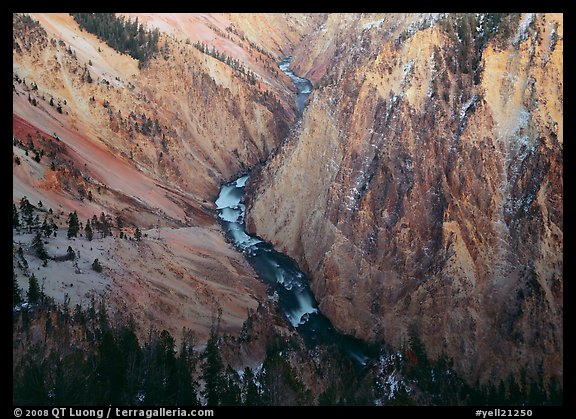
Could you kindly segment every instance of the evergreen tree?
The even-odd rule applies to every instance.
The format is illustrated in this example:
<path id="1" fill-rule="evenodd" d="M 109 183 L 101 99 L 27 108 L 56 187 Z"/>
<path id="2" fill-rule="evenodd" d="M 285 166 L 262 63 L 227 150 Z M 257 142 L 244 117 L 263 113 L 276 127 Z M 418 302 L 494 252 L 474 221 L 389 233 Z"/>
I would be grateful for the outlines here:
<path id="1" fill-rule="evenodd" d="M 545 400 L 545 394 L 541 384 L 536 379 L 530 384 L 529 395 L 529 400 L 528 405 L 542 405 Z"/>
<path id="2" fill-rule="evenodd" d="M 88 219 L 85 226 L 85 232 L 87 240 L 92 241 L 93 237 L 93 231 L 91 226 L 90 219 Z"/>
<path id="3" fill-rule="evenodd" d="M 90 220 L 92 221 L 91 223 L 92 229 L 101 232 L 100 223 L 96 215 L 93 215 L 92 219 Z"/>
<path id="4" fill-rule="evenodd" d="M 194 341 L 192 333 L 188 330 L 183 330 L 183 336 L 175 369 L 177 376 L 178 386 L 175 399 L 175 405 L 196 406 L 200 405 L 197 396 L 197 383 L 194 381 L 193 376 L 196 365 L 196 356 L 193 349 L 194 345 Z"/>
<path id="5" fill-rule="evenodd" d="M 22 247 L 20 245 L 17 250 L 17 253 L 20 260 L 19 263 L 19 265 L 22 269 L 27 270 L 28 268 L 28 264 L 24 256 Z M 21 267 L 20 265 L 21 262 Z"/>
<path id="6" fill-rule="evenodd" d="M 21 290 L 16 280 L 17 276 L 15 272 L 13 267 L 13 307 L 22 302 L 22 299 Z"/>
<path id="7" fill-rule="evenodd" d="M 320 394 L 318 398 L 318 406 L 332 406 L 338 404 L 338 395 L 337 390 L 334 384 L 330 384 L 327 389 Z"/>
<path id="8" fill-rule="evenodd" d="M 44 234 L 45 237 L 50 237 L 52 234 L 52 225 L 48 223 L 46 219 L 45 218 L 42 224 L 41 229 Z"/>
<path id="9" fill-rule="evenodd" d="M 255 376 L 252 369 L 249 367 L 245 367 L 242 382 L 242 390 L 244 402 L 244 405 L 249 406 L 257 406 L 262 404 L 260 393 L 255 381 Z"/>
<path id="10" fill-rule="evenodd" d="M 16 370 L 20 373 L 19 379 L 15 380 L 13 392 L 15 396 L 14 403 L 18 405 L 24 404 L 27 405 L 47 405 L 51 402 L 48 396 L 46 365 L 38 361 L 39 345 L 36 343 L 20 362 Z M 29 326 L 29 321 L 28 312 L 24 310 L 23 317 L 25 324 Z"/>
<path id="11" fill-rule="evenodd" d="M 29 227 L 31 232 L 31 226 L 33 223 L 33 207 L 25 196 L 21 198 L 19 205 L 23 219 L 23 220 Z"/>
<path id="12" fill-rule="evenodd" d="M 161 365 L 163 372 L 162 390 L 159 396 L 162 403 L 174 404 L 174 398 L 178 391 L 178 375 L 175 369 L 176 364 L 175 349 L 175 343 L 174 339 L 167 330 L 163 330 L 159 335 L 158 349 L 159 365 Z"/>
<path id="13" fill-rule="evenodd" d="M 98 223 L 100 234 L 101 232 L 101 237 L 104 238 L 107 236 L 112 234 L 111 232 L 110 223 L 108 217 L 102 211 L 99 220 L 99 225 Z"/>
<path id="14" fill-rule="evenodd" d="M 68 246 L 67 251 L 67 256 L 68 260 L 75 260 L 76 258 L 76 254 L 72 248 L 70 247 L 72 246 Z"/>
<path id="15" fill-rule="evenodd" d="M 414 402 L 407 391 L 404 385 L 400 385 L 397 389 L 394 390 L 392 398 L 389 404 L 396 406 L 405 406 L 414 405 Z"/>
<path id="16" fill-rule="evenodd" d="M 241 405 L 241 396 L 240 379 L 237 372 L 228 364 L 224 377 L 224 390 L 221 399 L 221 404 L 227 406 L 237 406 Z"/>
<path id="17" fill-rule="evenodd" d="M 224 366 L 219 352 L 218 337 L 220 314 L 217 321 L 212 326 L 206 348 L 202 355 L 203 363 L 201 368 L 202 372 L 202 378 L 205 383 L 205 387 L 202 393 L 206 400 L 208 406 L 217 406 L 221 404 L 223 392 L 225 388 L 224 371 Z"/>
<path id="18" fill-rule="evenodd" d="M 36 214 L 33 219 L 33 223 L 31 225 L 32 228 L 37 228 L 40 224 L 40 222 L 38 214 Z"/>
<path id="19" fill-rule="evenodd" d="M 46 250 L 44 246 L 43 240 L 40 232 L 38 231 L 35 236 L 32 242 L 32 246 L 35 250 L 37 255 L 42 261 L 47 262 L 48 255 Z"/>
<path id="20" fill-rule="evenodd" d="M 142 237 L 142 235 L 141 230 L 137 227 L 136 226 L 135 232 L 135 236 L 134 236 L 137 241 L 140 241 Z"/>
<path id="21" fill-rule="evenodd" d="M 100 263 L 98 258 L 97 258 L 93 261 L 92 265 L 92 269 L 97 272 L 102 272 L 102 268 L 103 269 Z"/>
<path id="22" fill-rule="evenodd" d="M 20 227 L 20 220 L 19 216 L 18 211 L 15 204 L 13 204 L 13 228 L 15 229 L 19 229 Z"/>
<path id="23" fill-rule="evenodd" d="M 103 404 L 121 404 L 121 396 L 124 384 L 125 375 L 125 371 L 123 363 L 123 354 L 121 353 L 112 331 L 108 330 L 103 330 L 103 332 L 98 349 L 98 360 L 97 371 L 101 381 L 100 390 Z"/>
<path id="24" fill-rule="evenodd" d="M 305 405 L 311 403 L 311 396 L 310 392 L 298 378 L 287 360 L 276 352 L 274 353 L 269 353 L 264 361 L 261 380 L 263 397 L 264 402 L 269 405 Z"/>
<path id="25" fill-rule="evenodd" d="M 35 304 L 39 302 L 41 298 L 41 291 L 37 280 L 33 272 L 32 274 L 29 278 L 29 286 L 27 294 L 28 302 L 32 304 Z"/>
<path id="26" fill-rule="evenodd" d="M 522 405 L 524 397 L 522 396 L 522 392 L 513 374 L 510 374 L 508 378 L 508 396 L 506 399 L 506 404 L 517 405 Z"/>
<path id="27" fill-rule="evenodd" d="M 76 211 L 75 211 L 71 213 L 70 212 L 69 217 L 67 222 L 68 226 L 68 231 L 67 236 L 69 239 L 73 237 L 77 237 L 78 232 L 79 228 L 79 224 L 78 217 Z"/>

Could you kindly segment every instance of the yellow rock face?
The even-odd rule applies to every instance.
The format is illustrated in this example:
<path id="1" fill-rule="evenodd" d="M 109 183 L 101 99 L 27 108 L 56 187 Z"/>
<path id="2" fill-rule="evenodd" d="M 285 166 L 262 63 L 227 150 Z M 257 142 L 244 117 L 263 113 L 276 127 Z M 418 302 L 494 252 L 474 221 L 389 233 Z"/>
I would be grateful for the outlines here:
<path id="1" fill-rule="evenodd" d="M 312 285 L 323 311 L 341 331 L 404 348 L 411 328 L 417 330 L 432 358 L 444 353 L 454 359 L 455 368 L 470 381 L 498 380 L 525 367 L 532 378 L 542 369 L 546 377 L 562 375 L 563 222 L 562 205 L 563 29 L 562 15 L 524 14 L 504 18 L 495 34 L 480 41 L 487 26 L 478 15 L 452 16 L 405 15 L 396 19 L 390 16 L 331 15 L 325 24 L 294 55 L 295 66 L 313 79 L 316 85 L 300 126 L 287 145 L 259 175 L 249 214 L 248 227 L 294 257 L 312 277 Z"/>

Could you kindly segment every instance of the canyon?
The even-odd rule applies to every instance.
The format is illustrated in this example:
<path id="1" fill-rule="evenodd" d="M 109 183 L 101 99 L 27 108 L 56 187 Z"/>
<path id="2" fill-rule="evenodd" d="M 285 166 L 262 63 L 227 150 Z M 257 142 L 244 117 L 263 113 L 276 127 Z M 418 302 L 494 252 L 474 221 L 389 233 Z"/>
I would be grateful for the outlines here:
<path id="1" fill-rule="evenodd" d="M 236 368 L 261 366 L 273 339 L 287 338 L 299 349 L 287 357 L 316 400 L 330 389 L 330 375 L 317 374 L 319 365 L 336 363 L 328 346 L 316 346 L 294 332 L 315 309 L 283 318 L 275 296 L 250 255 L 272 247 L 293 259 L 303 275 L 287 261 L 289 275 L 304 279 L 328 325 L 348 339 L 381 348 L 380 357 L 356 379 L 363 384 L 380 376 L 393 394 L 401 374 L 388 366 L 405 359 L 410 365 L 417 347 L 433 362 L 449 358 L 450 368 L 470 386 L 488 386 L 515 377 L 525 388 L 536 382 L 563 387 L 563 15 L 550 13 L 492 14 L 273 14 L 213 13 L 197 14 L 129 13 L 116 15 L 159 31 L 158 51 L 147 61 L 119 52 L 85 29 L 69 14 L 13 14 L 13 204 L 20 209 L 23 196 L 33 205 L 34 213 L 58 227 L 57 234 L 44 240 L 50 259 L 44 262 L 34 250 L 32 228 L 14 227 L 13 259 L 15 282 L 25 291 L 32 272 L 41 280 L 43 291 L 57 303 L 87 306 L 94 295 L 105 299 L 108 311 L 131 314 L 141 339 L 152 329 L 166 330 L 180 343 L 185 328 L 193 331 L 201 349 L 208 342 L 217 313 L 224 357 Z M 112 231 L 88 240 L 82 227 L 100 216 L 111 219 Z M 78 238 L 66 237 L 67 220 L 74 211 L 82 223 Z M 239 204 L 246 231 L 240 240 L 225 222 L 237 221 Z M 232 181 L 246 192 L 229 206 L 221 199 L 233 191 Z M 416 381 L 412 382 L 412 398 L 424 402 Z M 13 346 L 20 351 L 31 338 L 17 338 Z M 68 245 L 76 252 L 76 260 L 64 260 Z M 101 261 L 102 273 L 91 269 L 94 259 Z M 260 239 L 269 244 L 254 247 Z"/>
<path id="2" fill-rule="evenodd" d="M 84 300 L 93 283 L 100 292 L 107 290 L 113 306 L 129 307 L 145 330 L 151 325 L 161 325 L 177 335 L 184 325 L 194 324 L 200 335 L 207 336 L 213 313 L 220 304 L 223 308 L 223 330 L 239 330 L 249 309 L 255 309 L 263 288 L 248 265 L 222 237 L 213 214 L 213 202 L 220 183 L 242 170 L 264 160 L 278 145 L 295 117 L 290 79 L 267 74 L 274 60 L 250 47 L 242 49 L 224 34 L 233 35 L 235 42 L 248 43 L 225 29 L 234 27 L 233 22 L 222 17 L 213 23 L 210 16 L 197 16 L 182 23 L 189 31 L 161 39 L 165 55 L 152 60 L 140 70 L 135 59 L 114 50 L 94 36 L 81 30 L 71 16 L 63 14 L 31 14 L 39 23 L 31 27 L 14 15 L 14 47 L 13 134 L 24 143 L 30 135 L 33 145 L 51 150 L 56 170 L 50 170 L 50 161 L 35 162 L 23 147 L 14 147 L 14 154 L 22 163 L 13 167 L 13 199 L 16 204 L 25 195 L 32 204 L 42 201 L 45 214 L 50 207 L 61 217 L 56 222 L 62 229 L 68 212 L 76 211 L 82 221 L 104 212 L 121 216 L 130 231 L 137 225 L 151 238 L 135 246 L 129 242 L 105 238 L 88 251 L 86 243 L 76 243 L 82 252 L 79 263 L 87 266 L 98 255 L 104 266 L 105 277 L 92 275 L 89 268 L 82 268 L 86 286 L 79 285 L 72 264 L 55 264 L 46 275 L 46 288 L 61 302 L 67 293 L 73 305 Z M 186 43 L 195 28 L 219 48 L 251 66 L 259 73 L 259 84 L 254 87 L 238 76 L 237 71 Z M 276 55 L 294 40 L 288 36 L 277 40 Z M 155 131 L 147 135 L 142 130 L 144 123 L 154 120 Z M 272 22 L 263 22 L 261 30 L 273 37 Z M 62 104 L 63 114 L 47 103 L 51 100 Z M 94 82 L 84 82 L 84 68 L 88 69 Z M 37 98 L 38 106 L 30 106 L 29 93 Z M 51 252 L 65 251 L 56 244 Z M 20 275 L 21 286 L 26 287 L 25 277 Z M 284 30 L 295 37 L 299 31 Z M 94 199 L 85 199 L 89 191 Z M 18 242 L 29 243 L 24 236 Z"/>

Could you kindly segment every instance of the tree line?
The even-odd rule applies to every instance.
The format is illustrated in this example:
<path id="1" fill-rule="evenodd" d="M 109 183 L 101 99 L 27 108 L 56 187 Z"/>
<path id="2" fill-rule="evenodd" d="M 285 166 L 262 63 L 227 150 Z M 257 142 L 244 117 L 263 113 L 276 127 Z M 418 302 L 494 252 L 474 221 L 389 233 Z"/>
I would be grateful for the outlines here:
<path id="1" fill-rule="evenodd" d="M 257 81 L 255 73 L 250 69 L 246 70 L 245 66 L 237 59 L 232 58 L 224 53 L 219 51 L 213 46 L 210 48 L 205 44 L 198 41 L 194 43 L 194 47 L 203 53 L 209 55 L 214 58 L 224 63 L 234 69 L 240 76 L 245 78 L 250 84 L 255 85 Z"/>
<path id="2" fill-rule="evenodd" d="M 309 404 L 311 394 L 297 377 L 287 361 L 276 353 L 269 353 L 259 371 L 246 367 L 238 371 L 222 361 L 218 318 L 213 323 L 207 345 L 203 351 L 198 351 L 196 339 L 191 331 L 184 329 L 181 344 L 177 347 L 174 339 L 168 331 L 151 330 L 142 341 L 138 339 L 133 318 L 111 318 L 103 300 L 97 305 L 93 296 L 87 310 L 78 305 L 73 310 L 66 304 L 35 311 L 23 310 L 15 314 L 15 332 L 27 343 L 19 348 L 14 362 L 13 401 L 15 405 L 54 405 L 71 404 L 94 405 L 182 405 L 186 406 L 275 405 L 289 397 L 290 403 Z M 33 330 L 41 330 L 41 336 L 35 335 Z"/>
<path id="3" fill-rule="evenodd" d="M 138 16 L 133 22 L 131 19 L 125 20 L 123 16 L 118 17 L 113 13 L 71 13 L 71 15 L 80 26 L 83 29 L 95 35 L 100 39 L 104 41 L 112 48 L 122 53 L 126 53 L 136 59 L 142 62 L 146 62 L 158 51 L 159 31 L 157 28 L 150 30 L 145 30 L 144 26 L 139 23 Z"/>

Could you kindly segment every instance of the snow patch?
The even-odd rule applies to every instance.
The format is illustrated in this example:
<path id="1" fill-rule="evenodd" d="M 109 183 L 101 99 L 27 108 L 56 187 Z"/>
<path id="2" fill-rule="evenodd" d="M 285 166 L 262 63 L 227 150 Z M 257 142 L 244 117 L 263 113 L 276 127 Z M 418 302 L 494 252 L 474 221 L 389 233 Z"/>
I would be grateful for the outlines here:
<path id="1" fill-rule="evenodd" d="M 485 15 L 483 14 L 481 14 L 479 18 L 479 24 L 477 28 L 476 26 L 476 30 L 479 34 L 480 33 L 483 31 L 483 23 Z"/>
<path id="2" fill-rule="evenodd" d="M 463 104 L 460 110 L 460 118 L 461 122 L 464 119 L 469 108 L 474 106 L 475 105 L 478 98 L 478 95 L 473 95 L 468 101 Z"/>
<path id="3" fill-rule="evenodd" d="M 384 18 L 382 19 L 381 19 L 365 23 L 362 27 L 363 30 L 369 30 L 373 28 L 379 28 L 382 24 L 384 22 Z"/>
<path id="4" fill-rule="evenodd" d="M 517 34 L 516 34 L 514 39 L 513 44 L 516 45 L 528 38 L 527 37 L 526 32 L 529 27 L 533 22 L 536 15 L 535 13 L 525 13 L 519 25 Z"/>
<path id="5" fill-rule="evenodd" d="M 145 399 L 145 392 L 142 390 L 141 390 L 137 393 L 136 398 L 136 399 L 139 403 L 143 403 Z"/>
<path id="6" fill-rule="evenodd" d="M 411 74 L 413 71 L 415 62 L 413 61 L 415 60 L 411 60 L 411 61 L 403 66 L 402 75 L 402 81 L 404 81 L 407 75 Z"/>

